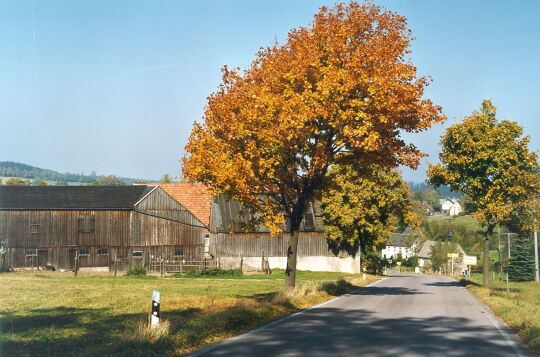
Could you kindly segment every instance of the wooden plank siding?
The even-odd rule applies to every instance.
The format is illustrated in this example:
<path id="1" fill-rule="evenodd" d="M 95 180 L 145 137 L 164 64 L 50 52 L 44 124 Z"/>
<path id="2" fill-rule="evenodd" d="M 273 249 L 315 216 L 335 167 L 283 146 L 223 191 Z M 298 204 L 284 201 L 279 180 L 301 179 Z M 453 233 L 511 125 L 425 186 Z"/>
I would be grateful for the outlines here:
<path id="1" fill-rule="evenodd" d="M 79 267 L 112 267 L 116 256 L 122 263 L 121 268 L 159 257 L 166 259 L 182 259 L 182 257 L 174 254 L 179 248 L 187 259 L 204 259 L 204 241 L 209 231 L 199 220 L 161 189 L 157 188 L 144 197 L 130 210 L 0 210 L 0 239 L 5 240 L 7 249 L 7 261 L 10 266 L 17 267 L 43 266 L 49 263 L 57 268 L 72 269 L 76 250 L 82 247 L 87 248 L 89 255 L 79 255 Z M 82 233 L 80 219 L 85 217 L 92 221 L 93 229 Z M 37 249 L 37 257 L 26 257 L 26 249 Z M 133 250 L 143 250 L 143 258 L 133 257 Z M 98 254 L 98 248 L 107 248 L 107 254 Z"/>
<path id="2" fill-rule="evenodd" d="M 211 254 L 217 257 L 238 257 L 242 256 L 247 257 L 260 256 L 264 253 L 265 256 L 278 257 L 286 257 L 287 251 L 288 233 L 283 233 L 275 237 L 271 237 L 269 233 L 238 233 L 226 234 L 220 233 L 212 236 L 211 240 L 210 249 Z M 328 248 L 325 232 L 299 232 L 298 256 L 326 256 L 331 257 L 335 256 Z"/>

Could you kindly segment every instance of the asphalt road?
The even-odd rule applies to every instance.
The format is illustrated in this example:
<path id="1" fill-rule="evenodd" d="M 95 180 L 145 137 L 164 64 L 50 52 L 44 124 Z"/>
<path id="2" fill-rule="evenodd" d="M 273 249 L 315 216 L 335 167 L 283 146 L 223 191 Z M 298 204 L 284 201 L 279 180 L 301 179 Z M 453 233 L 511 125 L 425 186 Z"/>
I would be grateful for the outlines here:
<path id="1" fill-rule="evenodd" d="M 495 317 L 474 297 L 465 289 L 447 277 L 394 275 L 384 280 L 303 312 L 201 350 L 194 356 L 253 356 L 257 357 L 270 356 L 471 356 L 524 356 L 523 352 L 503 323 Z"/>

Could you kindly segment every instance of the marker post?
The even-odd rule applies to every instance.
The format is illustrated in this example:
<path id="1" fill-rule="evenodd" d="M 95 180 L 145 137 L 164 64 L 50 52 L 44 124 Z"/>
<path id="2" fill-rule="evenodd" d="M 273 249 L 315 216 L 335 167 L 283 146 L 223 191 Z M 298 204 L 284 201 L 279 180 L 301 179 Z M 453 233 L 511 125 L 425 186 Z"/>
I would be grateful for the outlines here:
<path id="1" fill-rule="evenodd" d="M 151 320 L 151 327 L 153 328 L 158 326 L 159 325 L 160 317 L 160 292 L 156 290 L 153 290 L 152 295 L 152 299 Z"/>

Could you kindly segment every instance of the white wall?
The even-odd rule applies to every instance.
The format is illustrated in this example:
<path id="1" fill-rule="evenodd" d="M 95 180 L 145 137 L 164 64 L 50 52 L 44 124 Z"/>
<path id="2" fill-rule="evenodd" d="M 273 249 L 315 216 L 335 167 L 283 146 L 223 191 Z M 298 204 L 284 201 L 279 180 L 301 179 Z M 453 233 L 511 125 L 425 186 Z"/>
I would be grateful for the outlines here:
<path id="1" fill-rule="evenodd" d="M 405 247 L 390 246 L 386 246 L 381 252 L 382 257 L 387 259 L 392 258 L 397 258 L 397 254 L 401 253 L 403 259 L 407 259 L 413 255 L 413 250 L 411 246 L 411 248 Z"/>
<path id="2" fill-rule="evenodd" d="M 297 270 L 318 271 L 339 272 L 350 273 L 352 274 L 360 272 L 360 261 L 358 257 L 354 258 L 350 257 L 341 258 L 337 257 L 315 256 L 297 257 Z M 262 270 L 262 258 L 260 257 L 243 257 L 243 270 Z M 224 269 L 232 269 L 240 267 L 240 257 L 220 257 L 220 266 Z M 286 257 L 268 257 L 270 269 L 286 269 Z"/>

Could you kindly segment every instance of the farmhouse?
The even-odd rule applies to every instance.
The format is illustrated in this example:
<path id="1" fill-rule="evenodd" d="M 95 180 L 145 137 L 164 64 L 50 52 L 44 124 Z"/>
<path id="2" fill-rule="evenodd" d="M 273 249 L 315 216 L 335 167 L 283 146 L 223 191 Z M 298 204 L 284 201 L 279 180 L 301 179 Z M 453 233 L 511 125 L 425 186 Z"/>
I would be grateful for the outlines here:
<path id="1" fill-rule="evenodd" d="M 433 249 L 437 243 L 436 241 L 426 240 L 421 247 L 418 253 L 418 261 L 420 267 L 431 267 L 433 258 Z M 454 258 L 454 271 L 461 273 L 467 268 L 464 262 L 464 257 L 467 255 L 463 249 L 459 244 L 456 244 L 455 249 L 452 253 L 457 253 L 458 257 Z M 445 242 L 441 242 L 442 245 L 446 244 Z"/>
<path id="2" fill-rule="evenodd" d="M 143 265 L 155 256 L 170 260 L 191 259 L 204 259 L 205 240 L 208 236 L 208 221 L 196 216 L 165 190 L 157 186 L 138 185 L 134 186 L 76 186 L 42 187 L 4 186 L 0 188 L 0 241 L 5 247 L 7 265 L 14 267 L 42 267 L 49 265 L 57 269 L 73 269 L 77 257 L 79 267 L 106 270 L 117 264 L 121 270 L 133 265 Z"/>
<path id="3" fill-rule="evenodd" d="M 416 246 L 415 242 L 410 242 L 411 236 L 410 228 L 408 228 L 402 233 L 393 233 L 381 253 L 382 257 L 386 259 L 396 259 L 400 254 L 402 257 L 402 259 L 407 259 L 415 254 Z"/>
<path id="4" fill-rule="evenodd" d="M 440 200 L 441 208 L 442 213 L 446 214 L 450 216 L 456 216 L 462 213 L 463 210 L 461 204 L 460 204 L 458 199 L 452 198 L 453 199 L 446 198 L 448 199 L 442 199 Z"/>

